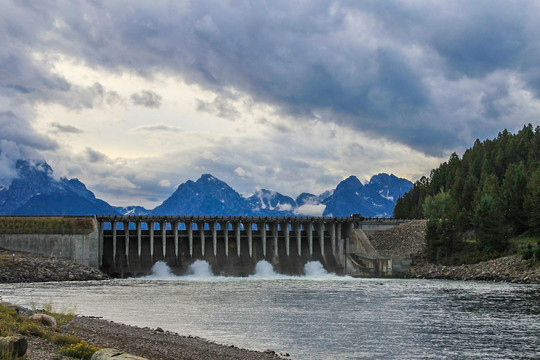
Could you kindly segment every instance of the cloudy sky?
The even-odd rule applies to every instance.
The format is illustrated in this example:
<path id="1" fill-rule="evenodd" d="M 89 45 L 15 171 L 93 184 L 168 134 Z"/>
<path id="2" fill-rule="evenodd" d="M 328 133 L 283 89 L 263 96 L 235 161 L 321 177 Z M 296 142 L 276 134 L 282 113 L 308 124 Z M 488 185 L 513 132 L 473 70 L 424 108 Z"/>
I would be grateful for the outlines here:
<path id="1" fill-rule="evenodd" d="M 352 173 L 364 181 L 377 172 L 389 172 L 415 181 L 454 151 L 461 152 L 475 140 L 496 136 L 504 128 L 515 131 L 527 123 L 540 124 L 540 3 L 524 1 L 274 1 L 133 1 L 4 1 L 0 2 L 0 182 L 8 183 L 14 175 L 13 164 L 17 158 L 43 158 L 52 165 L 57 176 L 78 177 L 100 197 L 115 205 L 140 204 L 151 208 L 161 202 L 180 183 L 209 172 L 247 195 L 262 186 L 294 196 L 303 191 L 321 193 Z"/>

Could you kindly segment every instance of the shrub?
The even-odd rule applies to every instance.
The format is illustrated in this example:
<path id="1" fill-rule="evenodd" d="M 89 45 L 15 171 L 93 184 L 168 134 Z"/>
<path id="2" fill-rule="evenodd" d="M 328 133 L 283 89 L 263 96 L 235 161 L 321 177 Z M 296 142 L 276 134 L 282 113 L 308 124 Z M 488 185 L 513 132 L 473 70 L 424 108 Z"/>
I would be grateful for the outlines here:
<path id="1" fill-rule="evenodd" d="M 57 345 L 62 346 L 80 343 L 81 339 L 75 336 L 68 334 L 54 334 L 50 336 L 50 341 Z"/>
<path id="2" fill-rule="evenodd" d="M 31 335 L 41 337 L 45 337 L 47 333 L 43 330 L 39 324 L 33 321 L 23 321 L 19 324 L 18 328 L 18 332 L 23 335 Z"/>
<path id="3" fill-rule="evenodd" d="M 86 341 L 82 340 L 76 344 L 72 344 L 60 347 L 60 352 L 65 355 L 68 356 L 85 360 L 90 360 L 92 356 L 95 352 L 99 350 L 99 348 L 93 345 L 89 344 Z"/>
<path id="4" fill-rule="evenodd" d="M 31 303 L 32 310 L 35 312 L 42 312 L 55 318 L 58 326 L 66 325 L 70 322 L 75 315 L 75 306 L 67 306 L 60 309 L 56 309 L 52 301 L 50 300 L 47 302 L 43 303 L 42 308 L 44 309 L 38 309 L 37 303 Z"/>

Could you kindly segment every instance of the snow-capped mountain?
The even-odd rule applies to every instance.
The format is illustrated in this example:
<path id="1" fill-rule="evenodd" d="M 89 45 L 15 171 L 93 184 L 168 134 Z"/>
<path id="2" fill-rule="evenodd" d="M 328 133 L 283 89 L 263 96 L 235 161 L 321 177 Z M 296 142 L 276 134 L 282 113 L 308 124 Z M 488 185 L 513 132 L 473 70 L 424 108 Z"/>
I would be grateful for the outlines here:
<path id="1" fill-rule="evenodd" d="M 366 217 L 391 217 L 393 214 L 393 209 L 398 198 L 408 191 L 413 185 L 410 181 L 391 175 L 382 173 L 372 177 L 369 183 L 363 185 L 355 176 L 351 176 L 340 183 L 336 188 L 333 194 L 323 202 L 326 206 L 323 216 L 348 216 L 354 213 L 358 213 Z"/>
<path id="2" fill-rule="evenodd" d="M 224 182 L 216 178 L 209 174 L 204 174 L 195 182 L 190 180 L 180 185 L 174 193 L 159 206 L 152 210 L 150 214 L 159 215 L 239 215 L 251 215 L 251 209 L 246 199 Z"/>
<path id="3" fill-rule="evenodd" d="M 52 168 L 44 161 L 37 162 L 24 160 L 19 160 L 16 164 L 16 170 L 19 176 L 13 180 L 9 188 L 0 191 L 0 214 L 5 215 L 11 214 L 16 215 L 75 215 L 98 214 L 119 214 L 116 210 L 104 201 L 97 199 L 93 193 L 87 189 L 85 185 L 77 179 L 70 179 L 62 178 L 58 180 L 52 176 L 53 172 Z"/>
<path id="4" fill-rule="evenodd" d="M 316 205 L 321 203 L 320 197 L 316 195 L 308 193 L 302 193 L 296 198 L 296 202 L 297 206 L 303 206 L 301 205 L 311 204 Z"/>
<path id="5" fill-rule="evenodd" d="M 225 216 L 229 215 L 246 216 L 346 216 L 355 213 L 368 217 L 391 216 L 396 200 L 412 187 L 412 182 L 384 173 L 373 176 L 365 186 L 354 175 L 339 183 L 335 190 L 330 190 L 318 195 L 303 192 L 295 199 L 271 190 L 262 189 L 247 198 L 243 197 L 226 183 L 209 174 L 204 174 L 195 182 L 190 180 L 180 185 L 173 194 L 152 211 L 140 206 L 113 207 L 104 201 L 96 198 L 79 179 L 54 179 L 52 168 L 44 161 L 36 161 L 19 160 L 16 165 L 18 176 L 8 188 L 0 187 L 0 215 L 83 215 L 87 214 L 156 215 L 206 215 Z"/>
<path id="6" fill-rule="evenodd" d="M 254 215 L 256 214 L 262 216 L 289 216 L 293 215 L 293 210 L 297 207 L 296 201 L 292 198 L 270 190 L 262 189 L 246 199 Z"/>
<path id="7" fill-rule="evenodd" d="M 116 206 L 114 207 L 116 211 L 123 215 L 145 215 L 149 214 L 151 210 L 149 210 L 145 208 L 140 206 L 117 207 Z"/>

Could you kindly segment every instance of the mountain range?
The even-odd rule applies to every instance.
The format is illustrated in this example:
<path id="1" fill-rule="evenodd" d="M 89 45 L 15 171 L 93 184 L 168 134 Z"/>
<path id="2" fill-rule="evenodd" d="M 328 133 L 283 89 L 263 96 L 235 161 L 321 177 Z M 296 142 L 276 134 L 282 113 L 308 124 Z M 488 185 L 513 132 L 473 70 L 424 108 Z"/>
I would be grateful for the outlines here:
<path id="1" fill-rule="evenodd" d="M 251 196 L 245 198 L 224 182 L 209 174 L 204 174 L 197 180 L 183 183 L 160 205 L 151 210 L 140 206 L 115 207 L 97 198 L 79 179 L 53 178 L 53 169 L 44 161 L 19 160 L 16 164 L 17 176 L 8 188 L 0 187 L 0 215 L 87 215 L 96 214 L 141 215 L 199 215 L 290 216 L 348 216 L 355 212 L 367 217 L 387 217 L 392 216 L 393 209 L 398 198 L 403 196 L 412 186 L 411 182 L 405 179 L 383 173 L 373 176 L 368 183 L 362 184 L 357 177 L 351 176 L 340 182 L 334 190 L 330 190 L 318 195 L 307 193 L 300 194 L 296 199 L 267 189 L 259 189 Z"/>

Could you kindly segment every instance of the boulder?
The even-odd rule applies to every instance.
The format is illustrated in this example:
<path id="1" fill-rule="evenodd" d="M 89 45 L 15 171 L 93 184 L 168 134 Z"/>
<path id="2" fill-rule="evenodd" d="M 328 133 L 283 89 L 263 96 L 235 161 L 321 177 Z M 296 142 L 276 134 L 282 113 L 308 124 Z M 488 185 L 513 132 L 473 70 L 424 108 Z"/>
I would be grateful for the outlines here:
<path id="1" fill-rule="evenodd" d="M 50 315 L 38 313 L 40 314 L 35 314 L 30 318 L 35 321 L 40 322 L 45 325 L 50 326 L 56 326 L 57 324 L 55 318 Z"/>
<path id="2" fill-rule="evenodd" d="M 105 348 L 94 353 L 91 360 L 146 360 L 148 359 L 125 353 L 116 349 L 110 348 Z"/>
<path id="3" fill-rule="evenodd" d="M 27 350 L 28 344 L 27 339 L 22 336 L 10 336 L 8 337 L 0 337 L 0 353 L 7 358 L 16 357 L 21 357 L 25 355 Z"/>

